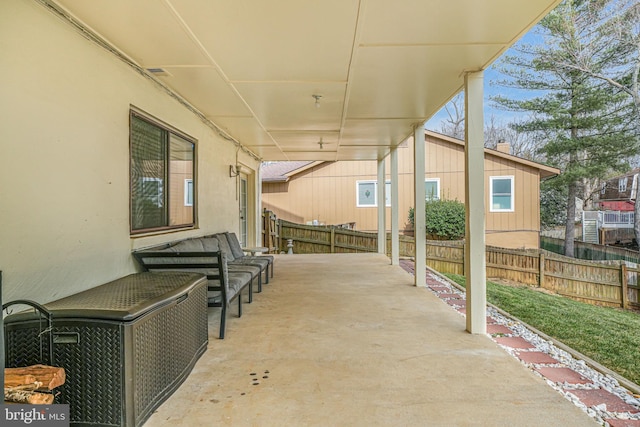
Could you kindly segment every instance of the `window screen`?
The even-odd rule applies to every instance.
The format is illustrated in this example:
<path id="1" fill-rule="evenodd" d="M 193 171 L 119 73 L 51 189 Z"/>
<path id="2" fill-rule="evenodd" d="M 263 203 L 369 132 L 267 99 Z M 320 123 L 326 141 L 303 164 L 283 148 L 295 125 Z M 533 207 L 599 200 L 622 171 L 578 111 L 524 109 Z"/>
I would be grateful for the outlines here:
<path id="1" fill-rule="evenodd" d="M 491 211 L 514 211 L 513 194 L 513 177 L 509 176 L 507 177 L 491 177 L 490 185 L 491 187 Z"/>
<path id="2" fill-rule="evenodd" d="M 439 179 L 426 179 L 425 182 L 425 200 L 429 201 L 432 200 L 439 200 Z"/>
<path id="3" fill-rule="evenodd" d="M 195 224 L 193 192 L 195 143 L 137 113 L 132 112 L 130 128 L 131 169 L 131 232 L 140 232 L 166 228 L 190 226 Z M 190 186 L 185 185 L 185 180 L 191 180 Z M 187 199 L 191 201 L 191 205 L 186 204 Z M 190 195 L 186 194 L 190 190 Z"/>

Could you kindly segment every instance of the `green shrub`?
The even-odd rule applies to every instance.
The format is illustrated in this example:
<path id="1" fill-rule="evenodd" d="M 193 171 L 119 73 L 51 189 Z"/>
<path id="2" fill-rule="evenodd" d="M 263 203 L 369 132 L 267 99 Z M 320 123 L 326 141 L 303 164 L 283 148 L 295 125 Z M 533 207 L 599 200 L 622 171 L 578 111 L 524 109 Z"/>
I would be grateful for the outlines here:
<path id="1" fill-rule="evenodd" d="M 465 209 L 464 204 L 456 200 L 446 200 L 434 200 L 426 201 L 425 205 L 426 223 L 426 235 L 428 239 L 439 240 L 455 240 L 463 238 L 465 234 Z M 415 230 L 414 213 L 414 208 L 410 208 L 408 218 L 411 225 Z"/>

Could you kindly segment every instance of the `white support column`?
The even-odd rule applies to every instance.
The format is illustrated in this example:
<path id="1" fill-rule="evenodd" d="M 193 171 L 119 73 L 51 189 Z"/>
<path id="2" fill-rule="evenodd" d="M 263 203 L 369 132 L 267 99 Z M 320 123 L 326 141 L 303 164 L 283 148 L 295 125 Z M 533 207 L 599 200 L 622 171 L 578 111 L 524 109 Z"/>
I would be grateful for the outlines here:
<path id="1" fill-rule="evenodd" d="M 378 253 L 382 254 L 386 254 L 386 210 L 385 195 L 386 191 L 385 178 L 385 159 L 383 158 L 378 160 L 377 175 L 377 202 L 378 224 Z"/>
<path id="2" fill-rule="evenodd" d="M 466 218 L 465 255 L 466 299 L 466 330 L 473 334 L 486 334 L 486 270 L 485 237 L 485 187 L 484 164 L 484 131 L 483 108 L 483 71 L 467 73 L 465 77 L 466 142 L 465 147 L 465 196 Z"/>
<path id="3" fill-rule="evenodd" d="M 426 286 L 426 228 L 425 205 L 425 137 L 424 124 L 419 124 L 414 131 L 414 214 L 415 256 L 415 285 L 423 287 Z"/>
<path id="4" fill-rule="evenodd" d="M 255 199 L 255 229 L 254 244 L 257 248 L 263 246 L 262 237 L 262 228 L 263 224 L 262 213 L 262 182 L 261 178 L 262 174 L 261 169 L 262 164 L 259 164 L 256 170 L 255 177 L 254 187 L 256 190 Z"/>
<path id="5" fill-rule="evenodd" d="M 398 182 L 398 158 L 397 147 L 391 148 L 390 159 L 391 185 L 390 193 L 391 191 L 391 265 L 399 265 L 399 205 Z"/>

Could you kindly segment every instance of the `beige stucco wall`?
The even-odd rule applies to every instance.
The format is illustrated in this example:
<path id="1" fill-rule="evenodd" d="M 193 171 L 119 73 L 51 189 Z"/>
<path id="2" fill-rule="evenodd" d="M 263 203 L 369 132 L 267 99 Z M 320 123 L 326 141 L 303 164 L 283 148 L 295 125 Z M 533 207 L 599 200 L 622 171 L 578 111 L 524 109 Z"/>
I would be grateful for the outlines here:
<path id="1" fill-rule="evenodd" d="M 0 264 L 4 279 L 3 300 L 7 301 L 23 298 L 46 302 L 104 283 L 135 271 L 137 267 L 130 254 L 132 249 L 181 238 L 228 230 L 238 232 L 239 220 L 235 181 L 229 177 L 229 165 L 235 163 L 236 147 L 218 136 L 213 129 L 150 81 L 108 52 L 82 37 L 78 32 L 34 1 L 5 1 L 0 4 L 0 79 L 3 88 L 0 105 Z M 129 106 L 134 106 L 197 139 L 197 175 L 198 229 L 143 237 L 131 238 L 129 232 Z M 241 151 L 238 160 L 249 168 L 256 169 L 259 163 Z"/>

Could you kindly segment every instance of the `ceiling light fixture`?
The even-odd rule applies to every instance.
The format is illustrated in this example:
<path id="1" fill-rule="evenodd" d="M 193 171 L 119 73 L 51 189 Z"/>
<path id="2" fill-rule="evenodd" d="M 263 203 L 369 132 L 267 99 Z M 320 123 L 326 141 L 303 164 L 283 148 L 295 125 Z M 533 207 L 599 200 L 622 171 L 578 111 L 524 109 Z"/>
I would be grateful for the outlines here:
<path id="1" fill-rule="evenodd" d="M 315 94 L 311 96 L 314 98 L 315 98 L 315 106 L 316 108 L 320 108 L 320 98 L 322 98 L 322 95 L 319 95 Z"/>

